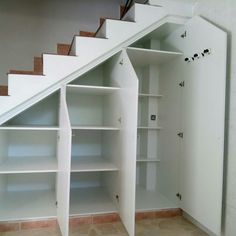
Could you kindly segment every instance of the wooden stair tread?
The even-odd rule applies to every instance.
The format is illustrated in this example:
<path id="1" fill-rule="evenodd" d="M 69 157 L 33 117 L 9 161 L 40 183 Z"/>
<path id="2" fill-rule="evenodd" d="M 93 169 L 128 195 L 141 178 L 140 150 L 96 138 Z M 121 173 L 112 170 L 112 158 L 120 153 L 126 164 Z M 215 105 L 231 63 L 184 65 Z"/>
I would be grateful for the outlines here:
<path id="1" fill-rule="evenodd" d="M 42 73 L 40 72 L 31 71 L 19 70 L 10 70 L 8 74 L 18 74 L 33 75 L 42 75 Z"/>
<path id="2" fill-rule="evenodd" d="M 8 96 L 8 86 L 0 85 L 0 96 Z"/>
<path id="3" fill-rule="evenodd" d="M 89 37 L 94 37 L 95 35 L 95 33 L 93 32 L 84 31 L 80 31 L 80 36 Z"/>
<path id="4" fill-rule="evenodd" d="M 58 44 L 57 45 L 57 54 L 60 55 L 68 55 L 70 50 L 71 45 L 69 44 L 64 44 L 60 43 Z"/>

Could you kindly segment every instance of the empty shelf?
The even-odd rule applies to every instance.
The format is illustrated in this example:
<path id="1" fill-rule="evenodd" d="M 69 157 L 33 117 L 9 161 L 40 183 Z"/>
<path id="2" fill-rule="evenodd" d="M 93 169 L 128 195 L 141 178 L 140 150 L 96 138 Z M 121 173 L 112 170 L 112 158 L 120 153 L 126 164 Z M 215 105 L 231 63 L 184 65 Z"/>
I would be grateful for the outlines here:
<path id="1" fill-rule="evenodd" d="M 73 124 L 72 129 L 77 130 L 118 130 L 120 129 L 116 127 L 102 126 L 82 126 L 80 125 L 76 126 L 78 125 L 74 125 Z"/>
<path id="2" fill-rule="evenodd" d="M 100 157 L 95 156 L 93 157 L 72 157 L 71 170 L 71 172 L 88 172 L 105 171 L 117 171 L 118 169 L 114 164 L 108 161 L 103 159 Z"/>
<path id="3" fill-rule="evenodd" d="M 110 87 L 98 86 L 94 86 L 76 85 L 67 85 L 67 90 L 70 92 L 77 92 L 81 94 L 85 94 L 100 95 L 109 94 L 119 90 L 121 88 L 115 87 Z"/>
<path id="4" fill-rule="evenodd" d="M 55 192 L 50 190 L 46 191 L 24 191 L 18 192 L 14 191 L 5 193 L 1 199 L 0 208 L 1 215 L 0 213 L 0 221 L 24 220 L 43 218 L 55 218 L 57 215 L 56 211 L 56 207 Z"/>
<path id="5" fill-rule="evenodd" d="M 82 215 L 91 214 L 108 213 L 112 213 L 117 212 L 116 206 L 114 204 L 108 193 L 107 194 L 106 189 L 99 187 L 90 187 L 92 188 L 87 188 L 71 189 L 70 206 L 70 215 Z"/>
<path id="6" fill-rule="evenodd" d="M 137 186 L 136 189 L 136 209 L 137 211 L 141 211 L 156 210 L 161 209 L 178 208 L 177 204 L 173 203 L 160 193 L 156 191 L 149 191 L 141 187 Z"/>
<path id="7" fill-rule="evenodd" d="M 21 173 L 36 173 L 53 172 L 57 172 L 58 168 L 57 165 L 57 161 L 56 157 L 7 157 L 5 161 L 2 161 L 4 162 L 0 164 L 0 174 Z"/>
<path id="8" fill-rule="evenodd" d="M 182 53 L 178 52 L 163 51 L 157 50 L 148 49 L 134 48 L 130 47 L 126 49 L 129 57 L 130 57 L 131 61 L 134 65 L 139 65 L 137 66 L 144 65 L 151 65 L 149 64 L 157 65 L 162 64 L 171 60 L 172 60 L 177 57 L 183 55 Z"/>

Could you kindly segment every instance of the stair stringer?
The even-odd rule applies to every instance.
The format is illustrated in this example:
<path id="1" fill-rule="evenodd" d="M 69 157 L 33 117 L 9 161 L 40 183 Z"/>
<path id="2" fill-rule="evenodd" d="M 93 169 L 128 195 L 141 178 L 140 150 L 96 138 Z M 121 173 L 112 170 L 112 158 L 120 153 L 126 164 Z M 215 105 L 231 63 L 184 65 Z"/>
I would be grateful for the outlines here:
<path id="1" fill-rule="evenodd" d="M 72 56 L 44 55 L 45 59 L 44 68 L 45 76 L 23 75 L 9 75 L 9 92 L 10 96 L 6 97 L 0 97 L 1 110 L 0 113 L 0 124 L 1 124 L 28 108 L 52 93 L 61 88 L 61 86 L 66 84 L 82 75 L 104 61 L 131 44 L 162 25 L 167 22 L 171 22 L 175 23 L 184 24 L 188 18 L 183 17 L 171 16 L 166 15 L 161 9 L 156 8 L 156 13 L 162 13 L 144 24 L 142 21 L 140 24 L 136 14 L 136 21 L 139 26 L 134 27 L 137 30 L 132 30 L 132 34 L 128 34 L 125 39 L 124 35 L 120 38 L 114 39 L 114 36 L 110 34 L 111 39 L 100 39 L 94 38 L 94 43 L 88 47 L 97 47 L 97 51 L 93 56 L 85 57 L 85 50 L 81 53 L 79 53 L 79 57 Z M 123 32 L 130 32 L 130 24 L 125 23 L 127 27 L 122 27 Z M 82 47 L 83 43 L 86 44 L 84 39 L 83 41 L 75 40 L 76 43 Z M 118 26 L 117 22 L 107 28 L 107 34 L 111 28 L 111 27 Z M 53 71 L 51 67 L 52 67 L 56 70 Z M 149 5 L 147 9 L 151 9 Z M 64 69 L 68 66 L 69 69 Z M 103 40 L 107 41 L 105 44 Z M 151 10 L 153 15 L 153 8 L 152 10 Z M 76 50 L 78 52 L 77 47 Z"/>

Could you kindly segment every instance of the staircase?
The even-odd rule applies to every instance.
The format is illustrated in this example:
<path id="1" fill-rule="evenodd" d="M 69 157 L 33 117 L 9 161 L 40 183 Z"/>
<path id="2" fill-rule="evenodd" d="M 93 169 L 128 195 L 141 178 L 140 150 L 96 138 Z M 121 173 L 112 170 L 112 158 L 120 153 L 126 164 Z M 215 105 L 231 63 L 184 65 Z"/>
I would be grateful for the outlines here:
<path id="1" fill-rule="evenodd" d="M 168 22 L 173 22 L 177 24 L 184 24 L 191 14 L 191 8 L 179 11 L 176 7 L 176 13 L 172 11 L 168 13 L 168 8 L 160 5 L 158 0 L 153 0 L 146 4 L 134 4 L 122 18 L 122 20 L 101 18 L 99 29 L 95 32 L 91 32 L 81 31 L 79 35 L 74 36 L 71 44 L 57 44 L 57 54 L 49 54 L 45 53 L 40 57 L 34 57 L 34 70 L 30 71 L 18 70 L 10 70 L 8 76 L 8 86 L 0 86 L 0 124 L 1 124 L 18 114 L 49 95 L 63 86 L 82 75 L 124 48 L 141 38 L 155 29 Z M 120 11 L 124 11 L 123 6 Z M 175 15 L 179 13 L 179 16 Z"/>

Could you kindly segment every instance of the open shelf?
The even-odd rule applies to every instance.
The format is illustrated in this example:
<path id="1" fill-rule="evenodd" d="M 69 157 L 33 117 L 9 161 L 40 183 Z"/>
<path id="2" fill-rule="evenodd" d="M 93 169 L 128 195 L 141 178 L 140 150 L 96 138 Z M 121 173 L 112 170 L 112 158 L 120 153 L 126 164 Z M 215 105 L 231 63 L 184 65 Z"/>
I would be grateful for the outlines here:
<path id="1" fill-rule="evenodd" d="M 28 173 L 26 174 L 6 174 L 0 175 L 0 187 L 1 185 L 0 194 L 0 221 L 21 220 L 25 220 L 34 219 L 55 217 L 57 216 L 56 207 L 56 195 L 55 191 L 56 175 L 55 173 L 36 173 L 32 174 Z"/>
<path id="2" fill-rule="evenodd" d="M 45 130 L 46 131 L 54 131 L 59 130 L 59 127 L 47 126 L 42 126 L 34 125 L 36 126 L 29 125 L 31 126 L 0 126 L 0 130 L 28 130 L 37 131 L 37 130 L 41 131 Z"/>
<path id="3" fill-rule="evenodd" d="M 72 157 L 71 168 L 71 172 L 88 172 L 105 171 L 118 171 L 118 169 L 114 164 L 109 161 L 97 156 L 86 156 L 84 157 Z"/>
<path id="4" fill-rule="evenodd" d="M 117 212 L 117 209 L 115 205 L 112 201 L 106 189 L 101 187 L 89 187 L 91 188 L 87 188 L 73 189 L 71 190 L 70 209 L 70 214 L 71 216 L 76 215 L 82 215 L 93 214 L 112 213 Z"/>
<path id="5" fill-rule="evenodd" d="M 115 87 L 100 86 L 96 86 L 78 85 L 67 85 L 67 91 L 70 92 L 74 92 L 82 94 L 86 94 L 99 95 L 109 94 L 114 92 L 120 89 L 121 88 Z"/>
<path id="6" fill-rule="evenodd" d="M 0 163 L 0 174 L 17 173 L 34 173 L 53 172 L 57 172 L 58 170 L 57 161 L 56 157 L 44 157 L 46 156 L 40 157 L 36 157 L 32 156 L 28 157 L 19 157 L 15 156 L 13 157 L 6 157 L 4 162 Z"/>
<path id="7" fill-rule="evenodd" d="M 146 98 L 144 97 L 149 98 L 162 98 L 163 96 L 164 95 L 153 94 L 139 93 L 139 98 Z"/>
<path id="8" fill-rule="evenodd" d="M 72 129 L 75 130 L 121 130 L 117 127 L 113 127 L 103 126 L 84 126 L 80 125 L 78 126 L 72 126 Z"/>
<path id="9" fill-rule="evenodd" d="M 38 127 L 46 127 L 44 128 L 51 127 L 58 127 L 59 123 L 58 124 L 59 118 L 59 105 L 60 95 L 58 91 L 56 91 L 56 92 L 42 100 L 37 103 L 29 108 L 25 110 L 5 123 L 4 126 L 17 127 L 19 126 L 24 127 L 31 127 L 35 128 L 35 126 Z"/>
<path id="10" fill-rule="evenodd" d="M 178 208 L 177 204 L 175 204 L 173 203 L 160 193 L 157 191 L 149 191 L 144 188 L 137 186 L 136 187 L 136 210 L 139 211 L 157 210 L 161 209 Z"/>
<path id="11" fill-rule="evenodd" d="M 152 65 L 159 65 L 165 63 L 174 59 L 179 56 L 182 56 L 183 54 L 179 52 L 163 51 L 159 50 L 145 49 L 128 47 L 127 50 L 127 52 L 131 61 L 135 66 Z"/>
<path id="12" fill-rule="evenodd" d="M 55 218 L 57 214 L 56 211 L 56 205 L 55 192 L 50 190 L 44 191 L 36 190 L 38 191 L 22 191 L 18 192 L 14 191 L 5 193 L 1 200 L 0 209 L 1 214 L 0 215 L 0 221 L 28 220 L 32 219 L 47 218 Z"/>

